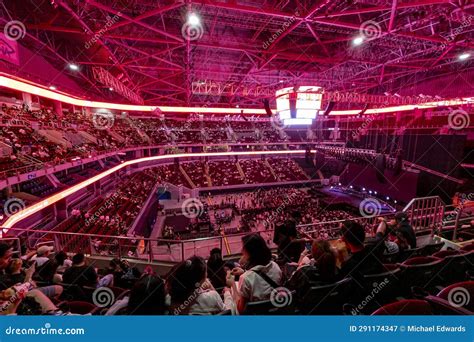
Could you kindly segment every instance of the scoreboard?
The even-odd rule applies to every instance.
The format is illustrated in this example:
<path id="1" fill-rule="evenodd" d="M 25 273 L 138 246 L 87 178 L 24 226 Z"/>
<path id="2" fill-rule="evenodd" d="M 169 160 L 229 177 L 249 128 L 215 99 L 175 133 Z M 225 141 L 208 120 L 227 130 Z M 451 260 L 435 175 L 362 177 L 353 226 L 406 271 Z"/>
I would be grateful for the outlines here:
<path id="1" fill-rule="evenodd" d="M 310 125 L 316 117 L 318 112 L 321 108 L 322 98 L 322 88 L 315 86 L 301 86 L 297 87 L 291 87 L 279 89 L 276 93 L 277 114 L 282 122 L 286 125 Z"/>

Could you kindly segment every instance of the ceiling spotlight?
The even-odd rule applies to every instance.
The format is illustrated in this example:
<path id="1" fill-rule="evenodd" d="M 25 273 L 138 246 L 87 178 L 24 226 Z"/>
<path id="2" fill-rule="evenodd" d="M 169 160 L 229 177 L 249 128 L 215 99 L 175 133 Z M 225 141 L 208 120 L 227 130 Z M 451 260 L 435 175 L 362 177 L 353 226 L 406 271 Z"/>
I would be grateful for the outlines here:
<path id="1" fill-rule="evenodd" d="M 234 106 L 237 108 L 239 108 L 239 105 Z"/>
<path id="2" fill-rule="evenodd" d="M 279 80 L 279 83 L 283 83 L 284 81 L 283 80 Z"/>
<path id="3" fill-rule="evenodd" d="M 195 13 L 191 13 L 188 17 L 188 24 L 192 26 L 196 26 L 200 25 L 200 19 Z"/>
<path id="4" fill-rule="evenodd" d="M 467 59 L 471 56 L 470 53 L 464 53 L 458 56 L 459 61 L 460 60 L 465 60 Z"/>
<path id="5" fill-rule="evenodd" d="M 109 86 L 109 91 L 114 91 L 114 88 L 110 87 Z"/>
<path id="6" fill-rule="evenodd" d="M 69 68 L 74 71 L 75 71 L 79 70 L 79 66 L 75 64 L 69 64 Z"/>
<path id="7" fill-rule="evenodd" d="M 52 86 L 49 87 L 50 90 L 56 90 L 57 88 L 56 87 L 52 85 Z"/>
<path id="8" fill-rule="evenodd" d="M 357 46 L 361 45 L 364 41 L 364 38 L 360 36 L 353 39 L 353 45 Z"/>

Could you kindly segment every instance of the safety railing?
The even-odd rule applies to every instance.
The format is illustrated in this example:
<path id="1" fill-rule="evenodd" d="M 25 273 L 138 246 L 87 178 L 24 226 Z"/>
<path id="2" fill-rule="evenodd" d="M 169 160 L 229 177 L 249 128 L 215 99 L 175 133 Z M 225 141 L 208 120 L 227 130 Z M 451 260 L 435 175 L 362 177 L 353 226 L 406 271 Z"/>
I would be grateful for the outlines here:
<path id="1" fill-rule="evenodd" d="M 137 237 L 103 235 L 97 234 L 87 234 L 16 228 L 9 228 L 7 232 L 11 235 L 17 235 L 21 234 L 21 238 L 26 248 L 36 248 L 42 245 L 54 246 L 55 250 L 71 253 L 81 252 L 92 256 L 121 257 L 144 259 L 150 261 L 182 261 L 194 255 L 208 256 L 213 248 L 219 248 L 223 250 L 227 250 L 228 254 L 237 254 L 241 252 L 241 237 L 247 233 L 234 234 L 226 236 L 227 245 L 224 241 L 224 236 L 214 236 L 197 239 L 183 240 L 161 239 L 153 239 Z M 260 232 L 268 239 L 272 235 L 271 231 Z M 18 240 L 18 247 L 20 239 L 15 237 L 1 238 L 1 240 Z"/>
<path id="2" fill-rule="evenodd" d="M 74 233 L 32 229 L 14 228 L 8 228 L 8 237 L 2 239 L 18 240 L 17 236 L 21 236 L 21 240 L 25 243 L 27 248 L 34 248 L 45 243 L 54 246 L 56 251 L 62 250 L 71 253 L 82 252 L 93 256 L 122 257 L 145 259 L 149 261 L 175 262 L 184 260 L 193 255 L 207 257 L 213 248 L 218 248 L 230 255 L 241 253 L 241 239 L 247 232 L 235 234 L 211 236 L 197 239 L 182 240 L 162 239 L 154 239 L 137 237 Z M 438 196 L 422 198 L 415 198 L 403 210 L 407 213 L 411 224 L 417 231 L 428 231 L 437 232 L 443 225 L 444 204 Z M 339 239 L 340 225 L 344 220 L 334 220 L 320 223 L 298 225 L 297 229 L 304 236 L 316 239 L 325 239 L 330 240 Z M 373 235 L 378 224 L 378 217 L 390 217 L 396 213 L 389 213 L 375 216 L 366 216 L 348 219 L 359 223 L 366 227 L 367 236 Z M 273 236 L 273 230 L 258 231 L 271 247 L 275 247 L 272 242 Z"/>
<path id="3" fill-rule="evenodd" d="M 445 204 L 439 196 L 429 196 L 431 197 L 414 198 L 409 202 L 403 210 L 408 216 L 411 224 L 415 231 L 426 230 L 440 231 L 442 229 L 445 209 Z"/>

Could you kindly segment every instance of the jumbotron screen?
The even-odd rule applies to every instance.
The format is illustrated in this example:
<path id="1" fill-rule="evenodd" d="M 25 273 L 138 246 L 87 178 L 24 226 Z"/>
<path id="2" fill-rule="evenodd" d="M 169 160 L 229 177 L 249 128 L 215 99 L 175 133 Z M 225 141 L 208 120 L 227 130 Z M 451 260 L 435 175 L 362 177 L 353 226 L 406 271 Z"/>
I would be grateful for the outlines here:
<path id="1" fill-rule="evenodd" d="M 286 125 L 311 125 L 312 120 L 316 118 L 317 112 L 321 109 L 322 97 L 321 87 L 315 86 L 301 86 L 296 88 L 292 87 L 284 88 L 276 91 L 277 114 L 282 122 Z M 291 117 L 291 109 L 290 100 L 296 98 L 296 114 L 294 118 Z"/>

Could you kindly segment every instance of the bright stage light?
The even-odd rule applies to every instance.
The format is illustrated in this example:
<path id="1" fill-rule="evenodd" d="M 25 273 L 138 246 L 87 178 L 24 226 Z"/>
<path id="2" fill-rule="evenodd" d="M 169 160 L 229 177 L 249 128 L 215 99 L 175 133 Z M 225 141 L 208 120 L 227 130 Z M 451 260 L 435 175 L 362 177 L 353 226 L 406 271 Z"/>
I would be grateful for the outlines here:
<path id="1" fill-rule="evenodd" d="M 69 68 L 74 71 L 75 71 L 79 70 L 79 66 L 75 64 L 69 64 Z"/>
<path id="2" fill-rule="evenodd" d="M 458 59 L 461 60 L 466 60 L 471 56 L 470 53 L 462 53 L 464 54 L 459 55 Z"/>
<path id="3" fill-rule="evenodd" d="M 361 45 L 364 41 L 364 38 L 362 37 L 357 37 L 353 39 L 353 45 L 357 46 Z"/>
<path id="4" fill-rule="evenodd" d="M 190 24 L 192 26 L 196 26 L 200 25 L 200 19 L 195 13 L 191 13 L 188 17 L 188 24 Z"/>

